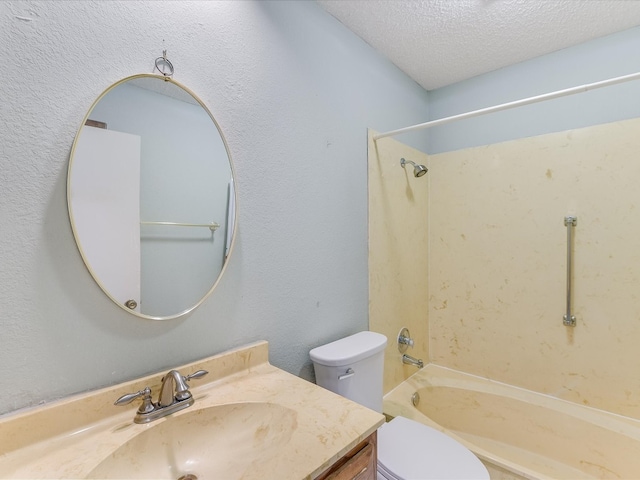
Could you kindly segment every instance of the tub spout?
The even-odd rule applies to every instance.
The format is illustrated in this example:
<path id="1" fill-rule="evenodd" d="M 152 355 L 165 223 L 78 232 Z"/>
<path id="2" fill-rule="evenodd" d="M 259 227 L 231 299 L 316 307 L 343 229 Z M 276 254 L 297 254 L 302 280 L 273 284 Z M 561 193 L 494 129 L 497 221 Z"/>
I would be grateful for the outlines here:
<path id="1" fill-rule="evenodd" d="M 405 364 L 417 366 L 419 368 L 423 368 L 424 364 L 422 360 L 421 359 L 417 359 L 406 354 L 404 354 L 402 358 L 403 363 Z"/>

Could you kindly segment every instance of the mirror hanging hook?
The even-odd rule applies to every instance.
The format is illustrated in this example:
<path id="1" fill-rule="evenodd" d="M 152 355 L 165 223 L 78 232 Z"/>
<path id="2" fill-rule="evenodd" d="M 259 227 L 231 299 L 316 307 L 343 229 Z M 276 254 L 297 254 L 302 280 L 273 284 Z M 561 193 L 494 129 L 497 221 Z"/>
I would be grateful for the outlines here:
<path id="1" fill-rule="evenodd" d="M 174 68 L 172 64 L 167 57 L 167 50 L 163 50 L 163 54 L 162 57 L 157 57 L 155 61 L 155 67 L 165 78 L 167 81 L 174 73 Z"/>

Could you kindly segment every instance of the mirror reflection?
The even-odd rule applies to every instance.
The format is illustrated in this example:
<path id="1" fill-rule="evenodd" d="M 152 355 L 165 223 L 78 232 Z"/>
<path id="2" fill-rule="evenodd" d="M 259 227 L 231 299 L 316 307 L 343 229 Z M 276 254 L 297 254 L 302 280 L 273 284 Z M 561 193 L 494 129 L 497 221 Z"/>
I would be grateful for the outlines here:
<path id="1" fill-rule="evenodd" d="M 78 247 L 91 274 L 108 296 L 121 307 L 139 316 L 156 319 L 175 318 L 196 308 L 213 289 L 223 270 L 231 248 L 235 221 L 235 198 L 231 162 L 224 138 L 213 116 L 197 97 L 173 80 L 154 75 L 137 75 L 118 82 L 101 95 L 90 110 L 76 138 L 71 156 L 68 179 L 68 199 L 71 222 Z"/>

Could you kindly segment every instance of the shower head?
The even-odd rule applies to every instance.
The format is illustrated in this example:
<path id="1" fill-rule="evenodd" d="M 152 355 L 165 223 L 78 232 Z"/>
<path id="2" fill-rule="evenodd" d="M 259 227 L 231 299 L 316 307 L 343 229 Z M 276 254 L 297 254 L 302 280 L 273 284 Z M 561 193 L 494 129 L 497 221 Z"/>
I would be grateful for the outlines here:
<path id="1" fill-rule="evenodd" d="M 405 168 L 406 163 L 412 164 L 414 167 L 414 176 L 416 177 L 420 177 L 426 174 L 428 170 L 424 165 L 419 165 L 412 161 L 406 160 L 402 157 L 400 163 L 403 168 Z"/>

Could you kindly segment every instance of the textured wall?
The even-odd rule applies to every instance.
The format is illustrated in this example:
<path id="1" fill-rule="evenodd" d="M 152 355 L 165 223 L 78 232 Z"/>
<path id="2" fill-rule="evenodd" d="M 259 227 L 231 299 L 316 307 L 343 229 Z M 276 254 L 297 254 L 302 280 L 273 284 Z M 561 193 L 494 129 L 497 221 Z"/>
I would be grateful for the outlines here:
<path id="1" fill-rule="evenodd" d="M 618 122 L 430 156 L 430 297 L 429 314 L 432 362 L 559 397 L 564 399 L 640 418 L 640 386 L 638 346 L 640 339 L 640 299 L 637 292 L 640 279 L 640 253 L 638 249 L 640 193 L 638 186 L 640 167 L 636 154 L 640 149 L 640 119 Z M 566 290 L 566 229 L 563 218 L 569 214 L 579 217 L 574 232 L 573 306 L 578 325 L 574 328 L 563 326 Z"/>
<path id="2" fill-rule="evenodd" d="M 199 358 L 260 338 L 270 341 L 273 364 L 310 378 L 309 348 L 368 327 L 367 252 L 367 126 L 381 131 L 423 121 L 427 115 L 427 93 L 312 2 L 170 2 L 140 1 L 0 2 L 0 62 L 3 66 L 0 109 L 1 162 L 0 177 L 0 326 L 2 333 L 0 392 L 0 413 L 73 393 L 113 383 Z M 228 270 L 216 291 L 197 311 L 182 320 L 166 322 L 143 321 L 124 312 L 104 296 L 86 270 L 73 241 L 66 210 L 66 171 L 69 152 L 78 125 L 98 94 L 121 77 L 149 71 L 164 47 L 176 68 L 176 79 L 194 91 L 209 107 L 225 132 L 236 168 L 239 199 L 239 235 Z"/>
<path id="3" fill-rule="evenodd" d="M 415 343 L 406 353 L 427 363 L 429 359 L 428 343 L 428 294 L 429 290 L 428 265 L 429 247 L 428 243 L 429 173 L 419 178 L 414 177 L 412 165 L 407 165 L 406 170 L 399 165 L 401 157 L 419 164 L 428 164 L 427 155 L 392 138 L 384 138 L 374 142 L 371 136 L 376 132 L 369 132 L 369 310 L 370 329 L 387 336 L 388 342 L 385 351 L 385 361 L 384 392 L 388 392 L 416 371 L 416 367 L 403 364 L 397 343 L 398 332 L 404 327 L 408 328 Z"/>

